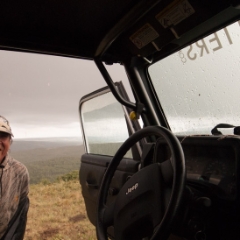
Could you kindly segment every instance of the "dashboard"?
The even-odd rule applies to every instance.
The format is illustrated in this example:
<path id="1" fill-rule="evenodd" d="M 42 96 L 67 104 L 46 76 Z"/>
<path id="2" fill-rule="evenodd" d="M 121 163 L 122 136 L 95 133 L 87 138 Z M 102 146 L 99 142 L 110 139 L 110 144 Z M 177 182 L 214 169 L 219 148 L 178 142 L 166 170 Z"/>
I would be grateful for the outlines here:
<path id="1" fill-rule="evenodd" d="M 192 185 L 205 187 L 210 193 L 220 198 L 230 200 L 236 200 L 238 196 L 237 188 L 239 180 L 239 172 L 238 167 L 240 159 L 240 138 L 236 136 L 224 136 L 200 136 L 178 137 L 182 145 L 185 157 L 187 180 L 188 184 Z M 163 150 L 163 156 L 169 158 L 170 150 Z"/>
<path id="2" fill-rule="evenodd" d="M 185 156 L 187 177 L 188 181 L 197 181 L 206 184 L 210 186 L 213 185 L 211 189 L 220 197 L 225 197 L 234 198 L 236 194 L 237 172 L 236 173 L 237 165 L 237 161 L 235 153 L 235 149 L 231 146 L 220 146 L 222 147 L 214 146 L 193 146 L 189 145 L 191 146 L 184 147 L 184 152 Z M 217 188 L 213 187 L 217 185 Z"/>

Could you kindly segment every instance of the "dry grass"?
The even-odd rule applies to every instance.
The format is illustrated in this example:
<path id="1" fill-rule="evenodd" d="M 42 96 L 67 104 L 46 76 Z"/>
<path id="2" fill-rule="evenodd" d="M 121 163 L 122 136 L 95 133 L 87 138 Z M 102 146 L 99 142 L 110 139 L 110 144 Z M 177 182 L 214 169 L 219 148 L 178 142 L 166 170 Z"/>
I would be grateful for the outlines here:
<path id="1" fill-rule="evenodd" d="M 80 185 L 78 180 L 66 182 L 62 181 L 46 185 L 42 184 L 30 185 L 30 192 L 29 196 L 30 200 L 30 208 L 28 214 L 28 221 L 24 240 L 95 240 L 96 238 L 95 229 L 87 218 L 85 208 L 84 201 L 81 195 Z"/>

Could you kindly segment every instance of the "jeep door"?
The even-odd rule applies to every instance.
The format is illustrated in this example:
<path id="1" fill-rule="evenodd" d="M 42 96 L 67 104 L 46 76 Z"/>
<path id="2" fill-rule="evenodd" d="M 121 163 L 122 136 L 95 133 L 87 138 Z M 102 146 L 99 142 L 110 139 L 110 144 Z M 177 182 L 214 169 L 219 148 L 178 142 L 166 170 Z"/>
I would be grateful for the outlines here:
<path id="1" fill-rule="evenodd" d="M 81 125 L 83 134 L 83 141 L 85 149 L 85 153 L 81 158 L 81 163 L 79 175 L 80 182 L 88 216 L 91 222 L 95 225 L 96 223 L 98 193 L 102 178 L 109 163 L 122 143 L 132 134 L 137 130 L 140 129 L 140 123 L 136 120 L 131 121 L 129 115 L 131 110 L 121 105 L 114 97 L 108 87 L 106 87 L 101 89 L 83 97 L 80 101 L 79 109 Z M 113 178 L 111 186 L 109 190 L 109 196 L 108 203 L 110 204 L 114 201 L 116 196 L 122 185 L 126 182 L 128 178 L 136 172 L 139 167 L 141 153 L 141 149 L 140 145 L 136 145 L 129 151 L 127 153 L 121 162 Z M 125 90 L 121 82 L 119 82 L 114 84 L 121 95 L 125 100 L 129 100 Z"/>

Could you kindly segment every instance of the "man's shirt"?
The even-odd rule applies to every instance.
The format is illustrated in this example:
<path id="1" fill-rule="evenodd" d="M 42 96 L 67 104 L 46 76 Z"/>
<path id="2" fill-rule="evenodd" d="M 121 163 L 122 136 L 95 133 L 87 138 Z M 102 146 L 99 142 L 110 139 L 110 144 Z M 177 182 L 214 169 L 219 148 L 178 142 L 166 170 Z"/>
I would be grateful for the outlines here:
<path id="1" fill-rule="evenodd" d="M 29 176 L 27 168 L 21 163 L 14 159 L 10 155 L 6 155 L 5 160 L 1 163 L 0 174 L 0 238 L 3 236 L 8 227 L 9 222 L 17 210 L 20 203 L 25 200 L 28 194 L 29 190 L 28 185 L 29 187 Z"/>

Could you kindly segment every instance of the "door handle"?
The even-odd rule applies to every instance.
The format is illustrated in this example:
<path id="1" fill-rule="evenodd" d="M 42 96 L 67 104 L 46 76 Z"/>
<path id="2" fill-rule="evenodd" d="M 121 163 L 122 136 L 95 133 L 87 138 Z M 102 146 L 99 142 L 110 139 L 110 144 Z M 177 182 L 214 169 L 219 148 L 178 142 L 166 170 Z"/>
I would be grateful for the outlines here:
<path id="1" fill-rule="evenodd" d="M 86 180 L 86 184 L 88 188 L 93 189 L 97 189 L 100 187 L 96 184 L 90 183 L 87 181 Z"/>

